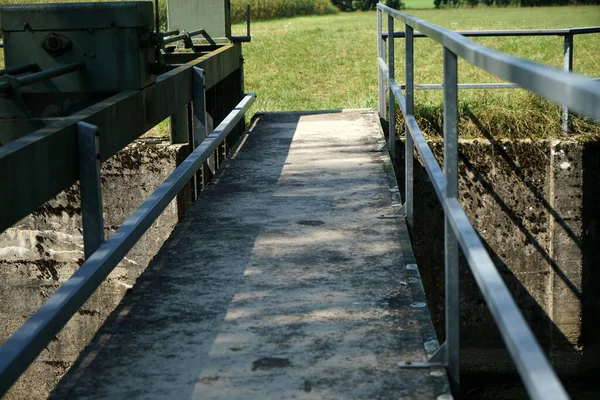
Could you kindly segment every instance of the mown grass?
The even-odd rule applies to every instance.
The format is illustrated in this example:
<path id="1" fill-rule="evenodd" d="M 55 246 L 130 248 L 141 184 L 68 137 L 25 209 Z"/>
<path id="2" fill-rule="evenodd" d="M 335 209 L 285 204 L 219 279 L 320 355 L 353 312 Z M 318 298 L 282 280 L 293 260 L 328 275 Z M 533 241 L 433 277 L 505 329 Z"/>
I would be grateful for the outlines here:
<path id="1" fill-rule="evenodd" d="M 375 107 L 377 102 L 376 37 L 376 12 L 357 12 L 318 17 L 307 17 L 254 23 L 253 41 L 244 48 L 245 59 L 246 89 L 258 93 L 255 111 L 333 109 Z M 467 115 L 470 111 L 479 121 L 482 126 L 499 135 L 510 137 L 550 137 L 560 134 L 560 108 L 524 90 L 462 90 L 459 96 L 461 107 L 461 130 L 464 136 L 478 136 L 480 129 Z M 551 28 L 600 25 L 600 7 L 564 7 L 560 8 L 489 8 L 438 10 L 413 10 L 412 14 L 453 30 Z M 483 38 L 476 41 L 488 46 L 514 55 L 561 68 L 563 43 L 560 37 L 521 37 L 517 38 Z M 415 78 L 417 83 L 442 83 L 442 47 L 429 39 L 417 39 L 415 57 L 416 61 Z M 600 76 L 600 35 L 582 35 L 575 38 L 574 66 L 576 72 L 592 76 Z M 416 95 L 416 106 L 422 126 L 431 134 L 435 134 L 441 125 L 442 100 L 440 91 L 419 91 Z M 501 82 L 498 78 L 459 60 L 459 79 L 460 83 L 479 82 Z M 396 77 L 403 77 L 403 42 L 396 39 Z M 574 130 L 579 133 L 591 132 L 597 134 L 598 128 L 581 119 L 575 119 Z"/>
<path id="2" fill-rule="evenodd" d="M 405 9 L 433 9 L 434 5 L 433 0 L 402 0 L 405 5 Z"/>
<path id="3" fill-rule="evenodd" d="M 254 111 L 337 109 L 375 107 L 377 102 L 376 37 L 376 12 L 354 12 L 323 16 L 301 17 L 252 23 L 253 42 L 244 45 L 246 90 L 257 92 L 258 96 Z M 548 137 L 560 134 L 560 108 L 524 90 L 465 90 L 460 92 L 461 131 L 464 136 L 477 136 L 479 129 L 471 116 L 476 117 L 484 128 L 507 137 L 521 137 L 525 136 Z M 454 30 L 551 28 L 600 25 L 600 6 L 582 7 L 445 9 L 411 10 L 411 14 Z M 511 54 L 560 68 L 562 67 L 562 37 L 519 37 L 515 38 L 488 38 L 476 39 L 480 43 Z M 440 83 L 442 79 L 442 47 L 429 39 L 417 39 L 415 56 L 416 62 L 415 77 L 417 83 Z M 600 77 L 600 35 L 581 35 L 575 38 L 574 68 L 577 73 Z M 442 100 L 440 91 L 419 91 L 416 95 L 416 110 L 422 127 L 432 135 L 441 127 Z M 501 82 L 498 78 L 459 60 L 459 79 L 461 83 L 478 82 Z M 403 41 L 396 40 L 396 74 L 399 82 L 404 74 L 403 63 Z M 582 119 L 574 118 L 574 132 L 598 134 L 598 128 Z M 234 33 L 244 34 L 245 25 L 234 25 Z M 408 7 L 413 2 L 424 0 L 407 0 Z"/>

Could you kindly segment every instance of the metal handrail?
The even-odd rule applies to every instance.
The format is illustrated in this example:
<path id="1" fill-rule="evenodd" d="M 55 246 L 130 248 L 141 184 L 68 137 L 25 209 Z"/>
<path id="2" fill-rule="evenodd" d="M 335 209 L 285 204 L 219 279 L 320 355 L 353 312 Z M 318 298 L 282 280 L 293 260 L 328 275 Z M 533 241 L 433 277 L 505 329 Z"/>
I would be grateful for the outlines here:
<path id="1" fill-rule="evenodd" d="M 173 199 L 184 187 L 226 138 L 255 100 L 255 94 L 248 94 L 242 100 L 219 125 L 175 170 L 109 238 L 101 244 L 98 248 L 82 265 L 4 344 L 0 349 L 0 397 L 5 393 L 92 294 L 109 274 L 125 256 Z"/>
<path id="2" fill-rule="evenodd" d="M 517 37 L 524 36 L 528 37 L 537 36 L 564 36 L 585 34 L 594 33 L 600 33 L 600 26 L 595 26 L 591 27 L 572 28 L 556 29 L 539 29 L 517 30 L 480 30 L 452 31 L 466 37 Z M 399 31 L 394 33 L 394 38 L 405 38 L 405 31 Z M 415 38 L 429 37 L 426 35 L 416 31 L 412 36 Z M 387 32 L 382 32 L 382 37 L 386 40 L 389 35 Z"/>
<path id="3" fill-rule="evenodd" d="M 459 34 L 378 3 L 377 9 L 378 34 L 379 112 L 382 117 L 386 117 L 385 82 L 389 84 L 389 150 L 395 159 L 395 107 L 396 101 L 404 116 L 406 125 L 405 164 L 405 210 L 407 227 L 412 231 L 413 221 L 413 160 L 415 147 L 420 155 L 445 214 L 445 305 L 446 341 L 426 363 L 406 363 L 399 366 L 408 367 L 444 366 L 447 370 L 454 394 L 459 394 L 459 292 L 458 255 L 460 246 L 529 395 L 533 399 L 568 399 L 567 394 L 535 338 L 472 224 L 466 215 L 458 199 L 458 100 L 457 57 L 557 103 L 593 118 L 600 119 L 600 82 L 572 73 L 562 71 L 500 52 L 478 44 Z M 444 143 L 443 170 L 438 163 L 414 117 L 414 45 L 415 29 L 443 45 L 444 51 Z M 406 86 L 404 95 L 394 77 L 394 40 L 388 40 L 388 62 L 384 60 L 385 44 L 382 34 L 382 13 L 388 14 L 388 32 L 394 32 L 394 20 L 401 20 L 405 26 L 405 39 Z"/>
<path id="4" fill-rule="evenodd" d="M 49 69 L 27 75 L 15 77 L 10 81 L 4 81 L 0 82 L 0 93 L 7 93 L 18 88 L 31 85 L 58 77 L 70 73 L 85 69 L 85 63 L 81 62 L 72 63 Z M 25 65 L 22 70 L 30 66 Z M 38 65 L 32 64 L 36 67 Z M 18 67 L 14 69 L 20 68 Z"/>
<path id="5" fill-rule="evenodd" d="M 507 30 L 453 31 L 456 33 L 466 37 L 523 37 L 546 36 L 562 36 L 564 44 L 563 49 L 563 70 L 569 72 L 573 72 L 573 44 L 574 36 L 583 34 L 600 33 L 600 26 L 593 26 L 591 27 L 552 29 Z M 504 89 L 521 88 L 520 85 L 508 83 L 473 83 L 471 84 L 460 84 L 459 89 Z M 561 117 L 562 123 L 562 130 L 563 136 L 567 136 L 569 132 L 569 109 L 563 104 Z M 440 84 L 426 84 L 424 85 L 416 85 L 414 89 L 423 90 L 438 90 L 444 87 Z M 394 38 L 404 38 L 407 34 L 403 31 L 393 33 Z M 419 32 L 413 32 L 413 38 L 422 38 L 429 36 Z M 381 38 L 385 41 L 389 36 L 389 32 L 381 32 Z"/>

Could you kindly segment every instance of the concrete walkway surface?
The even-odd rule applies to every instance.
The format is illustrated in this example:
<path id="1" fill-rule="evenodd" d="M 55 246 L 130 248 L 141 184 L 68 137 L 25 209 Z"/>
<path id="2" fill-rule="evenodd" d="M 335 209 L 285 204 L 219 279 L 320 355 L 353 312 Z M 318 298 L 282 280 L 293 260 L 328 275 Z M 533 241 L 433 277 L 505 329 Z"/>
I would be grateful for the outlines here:
<path id="1" fill-rule="evenodd" d="M 398 203 L 397 189 L 389 187 L 390 160 L 380 150 L 384 143 L 376 112 L 368 110 L 334 112 L 262 114 L 219 174 L 215 184 L 206 189 L 131 290 L 54 392 L 51 398 L 122 399 L 451 399 L 444 370 L 399 370 L 397 361 L 423 361 L 437 347 L 417 269 L 406 265 L 413 252 L 400 246 L 406 234 L 403 220 L 376 218 L 394 213 L 393 203 Z"/>

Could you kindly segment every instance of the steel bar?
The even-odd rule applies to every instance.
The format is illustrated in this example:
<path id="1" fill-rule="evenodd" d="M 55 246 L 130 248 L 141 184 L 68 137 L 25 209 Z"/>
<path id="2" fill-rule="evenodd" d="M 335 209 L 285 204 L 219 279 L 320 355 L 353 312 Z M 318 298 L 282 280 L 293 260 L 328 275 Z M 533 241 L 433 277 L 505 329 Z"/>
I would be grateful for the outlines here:
<path id="1" fill-rule="evenodd" d="M 585 34 L 596 33 L 600 33 L 600 26 L 595 26 L 593 27 L 572 28 L 566 29 L 544 29 L 522 30 L 488 30 L 466 31 L 453 31 L 466 37 L 500 37 L 535 36 L 561 36 Z M 405 37 L 405 32 L 394 32 L 394 38 L 401 38 Z M 422 38 L 427 36 L 419 32 L 414 32 L 414 38 Z M 384 32 L 381 36 L 385 41 L 388 37 L 388 33 Z"/>
<path id="2" fill-rule="evenodd" d="M 185 144 L 189 142 L 188 131 L 189 128 L 188 123 L 188 117 L 187 104 L 181 107 L 173 114 L 169 117 L 170 144 Z"/>
<path id="3" fill-rule="evenodd" d="M 102 197 L 100 168 L 99 129 L 95 126 L 84 122 L 78 122 L 77 127 L 81 203 L 82 222 L 84 241 L 84 251 L 85 259 L 88 259 L 99 247 L 104 240 L 104 224 L 102 210 Z"/>
<path id="4" fill-rule="evenodd" d="M 189 32 L 189 34 L 190 38 L 196 36 L 201 35 L 212 45 L 216 45 L 216 43 L 208 33 L 203 29 L 198 30 Z"/>
<path id="5" fill-rule="evenodd" d="M 251 7 L 248 3 L 247 8 L 246 21 L 246 25 L 247 31 L 245 36 L 231 36 L 231 41 L 234 42 L 238 43 L 247 42 L 251 42 L 251 32 L 250 23 L 251 11 Z"/>
<path id="6" fill-rule="evenodd" d="M 247 43 L 251 42 L 251 36 L 232 36 L 231 39 L 232 42 L 237 43 Z"/>
<path id="7" fill-rule="evenodd" d="M 4 69 L 0 70 L 0 76 L 7 75 L 17 75 L 29 72 L 35 72 L 39 71 L 39 66 L 36 64 L 28 64 L 26 65 L 25 65 L 14 67 Z"/>
<path id="8" fill-rule="evenodd" d="M 441 175 L 441 170 L 413 116 L 406 114 L 402 105 L 404 98 L 397 96 L 409 128 L 437 195 L 443 205 L 447 224 L 452 228 L 452 236 L 446 230 L 446 239 L 454 237 L 460 245 L 495 321 L 505 342 L 530 397 L 534 399 L 569 399 L 565 391 L 524 319 L 474 228 L 469 221 L 456 196 L 447 196 L 457 191 L 454 184 L 447 189 L 445 179 L 452 177 L 447 168 L 458 159 L 447 161 L 446 143 L 444 150 L 445 176 Z M 502 61 L 499 52 L 491 51 L 465 39 L 466 45 L 449 31 L 423 21 L 401 13 L 379 4 L 378 9 L 394 15 L 412 27 L 434 35 L 434 39 L 444 45 L 445 95 L 444 126 L 445 134 L 452 130 L 446 121 L 457 121 L 445 115 L 454 111 L 446 107 L 457 103 L 451 98 L 458 89 L 457 80 L 455 75 L 457 55 L 452 49 L 457 48 L 462 58 L 489 71 L 498 69 L 498 65 L 518 74 L 536 76 L 537 81 L 526 87 L 531 90 L 531 86 L 536 87 L 534 91 L 549 92 L 538 88 L 545 84 L 557 85 L 557 80 L 561 77 L 567 81 L 566 88 L 573 86 L 574 92 L 593 101 L 593 105 L 598 106 L 599 92 L 598 87 L 586 91 L 582 88 L 583 84 L 595 81 L 556 71 L 540 66 L 539 77 L 534 69 L 539 65 L 506 55 Z M 392 91 L 401 93 L 400 89 L 393 79 L 389 79 Z M 387 68 L 385 61 L 379 58 L 379 68 L 382 72 Z M 443 346 L 450 356 L 451 352 L 448 341 Z M 578 104 L 582 103 L 572 99 L 577 96 L 571 93 L 570 102 Z M 550 96 L 556 96 L 553 90 L 549 90 Z M 512 80 L 523 81 L 522 76 Z M 450 331 L 447 326 L 447 337 L 450 338 Z M 457 314 L 454 322 L 459 322 Z M 555 97 L 548 97 L 555 101 Z"/>
<path id="9" fill-rule="evenodd" d="M 194 127 L 194 142 L 193 144 L 194 148 L 203 142 L 207 135 L 206 101 L 205 96 L 204 74 L 204 70 L 195 67 L 193 70 L 193 105 Z"/>
<path id="10" fill-rule="evenodd" d="M 156 32 L 160 32 L 160 19 L 159 6 L 159 2 L 158 0 L 154 0 L 154 4 L 155 22 L 155 30 Z"/>
<path id="11" fill-rule="evenodd" d="M 171 36 L 176 35 L 177 35 L 181 32 L 177 29 L 176 30 L 166 31 L 167 32 L 162 32 L 163 37 Z"/>
<path id="12" fill-rule="evenodd" d="M 414 146 L 412 137 L 409 132 L 408 124 L 406 121 L 405 126 L 405 207 L 404 207 L 409 234 L 413 233 L 413 193 L 414 173 L 413 169 L 414 151 Z M 406 109 L 405 110 L 406 115 L 414 115 L 414 48 L 413 31 L 412 27 L 406 25 L 405 54 L 405 79 L 406 83 L 405 94 Z"/>
<path id="13" fill-rule="evenodd" d="M 564 38 L 563 68 L 567 72 L 571 72 L 573 69 L 573 35 L 566 35 Z M 568 136 L 570 127 L 569 116 L 569 111 L 567 106 L 563 105 L 562 108 L 562 132 L 563 136 Z"/>
<path id="14" fill-rule="evenodd" d="M 186 104 L 192 101 L 192 67 L 199 67 L 205 69 L 205 85 L 207 90 L 240 68 L 241 46 L 229 44 L 201 57 L 197 58 L 182 66 L 157 77 L 156 83 L 142 90 L 122 92 L 67 117 L 54 121 L 49 125 L 0 147 L 0 232 L 11 226 L 61 191 L 69 187 L 79 179 L 77 151 L 76 123 L 83 120 L 97 126 L 104 134 L 100 136 L 103 162 L 132 141 Z M 46 168 L 31 168 L 31 161 L 34 156 L 37 163 Z"/>
<path id="15" fill-rule="evenodd" d="M 390 80 L 390 88 L 395 94 L 398 104 L 406 120 L 407 126 L 412 137 L 416 148 L 419 154 L 423 160 L 423 164 L 433 186 L 440 203 L 444 202 L 445 183 L 444 175 L 423 134 L 418 125 L 414 116 L 406 114 L 406 106 L 404 98 L 398 84 L 394 80 Z"/>
<path id="16" fill-rule="evenodd" d="M 249 3 L 247 6 L 246 22 L 247 24 L 247 31 L 246 36 L 250 37 L 251 35 L 250 21 L 251 13 L 251 6 Z"/>
<path id="17" fill-rule="evenodd" d="M 212 38 L 208 34 L 203 28 L 198 30 L 190 31 L 189 32 L 183 31 L 183 33 L 173 36 L 167 38 L 163 38 L 162 43 L 164 45 L 172 43 L 183 40 L 187 40 L 195 36 L 201 35 L 211 44 L 216 44 Z"/>
<path id="18" fill-rule="evenodd" d="M 193 137 L 192 148 L 195 149 L 204 141 L 208 133 L 206 109 L 206 104 L 204 78 L 204 71 L 199 68 L 193 68 L 193 99 L 192 103 L 193 125 Z M 208 183 L 207 175 L 208 169 L 207 163 L 204 163 L 201 171 L 199 171 L 196 175 L 195 183 L 196 195 L 197 196 L 201 190 L 205 188 Z"/>
<path id="19" fill-rule="evenodd" d="M 456 399 L 460 394 L 459 348 L 460 344 L 459 281 L 459 262 L 458 243 L 446 215 L 445 220 L 444 248 L 445 268 L 445 294 L 446 360 L 448 364 L 448 375 L 453 395 Z M 444 75 L 444 114 L 443 118 L 444 150 L 444 165 L 445 187 L 444 196 L 445 200 L 458 197 L 458 92 L 457 59 L 456 55 L 444 47 L 443 53 Z"/>
<path id="20" fill-rule="evenodd" d="M 535 338 L 484 246 L 457 199 L 453 198 L 444 201 L 444 210 L 482 294 L 521 377 L 530 398 L 538 400 L 565 400 L 569 398 Z"/>
<path id="21" fill-rule="evenodd" d="M 385 77 L 384 72 L 387 76 L 387 66 L 385 67 L 385 71 L 381 68 L 381 64 L 384 56 L 383 40 L 381 39 L 382 29 L 382 11 L 377 9 L 377 30 L 378 34 L 377 39 L 377 44 L 378 62 L 380 66 L 378 69 L 378 110 L 380 118 L 385 119 Z M 386 61 L 383 61 L 384 66 Z"/>
<path id="22" fill-rule="evenodd" d="M 54 68 L 22 76 L 19 76 L 15 78 L 16 83 L 19 88 L 48 80 L 73 72 L 84 69 L 86 65 L 82 62 L 78 62 Z M 0 93 L 6 93 L 14 89 L 9 82 L 0 82 Z"/>
<path id="23" fill-rule="evenodd" d="M 510 83 L 475 83 L 473 84 L 459 84 L 458 88 L 462 90 L 465 89 L 510 89 L 523 88 L 519 85 Z M 439 90 L 444 88 L 443 84 L 415 84 L 414 86 L 416 90 Z M 401 84 L 401 89 L 405 89 L 405 85 Z"/>
<path id="24" fill-rule="evenodd" d="M 165 45 L 184 40 L 188 39 L 190 37 L 188 33 L 184 31 L 182 31 L 184 32 L 177 35 L 164 38 L 162 40 L 162 44 Z"/>
<path id="25" fill-rule="evenodd" d="M 453 230 L 492 314 L 529 393 L 533 399 L 569 399 L 531 332 L 503 281 L 457 199 L 444 200 L 445 184 L 445 177 L 414 117 L 405 115 L 409 130 L 440 203 L 444 205 L 444 209 Z M 390 88 L 395 91 L 401 109 L 404 109 L 403 100 L 399 86 L 393 81 Z M 380 59 L 380 68 L 385 68 L 385 62 Z M 539 384 L 535 384 L 539 378 Z"/>
<path id="26" fill-rule="evenodd" d="M 395 116 L 396 101 L 392 90 L 389 90 L 389 102 L 388 106 L 389 110 L 388 112 L 389 116 L 388 125 L 388 147 L 391 159 L 395 163 L 396 159 L 395 144 L 396 131 Z M 388 43 L 388 77 L 390 80 L 395 78 L 395 63 L 394 40 L 390 40 Z M 390 14 L 388 17 L 388 32 L 394 32 L 394 19 Z"/>
<path id="27" fill-rule="evenodd" d="M 443 45 L 459 57 L 503 79 L 520 85 L 524 88 L 536 93 L 558 104 L 563 104 L 571 110 L 600 120 L 600 83 L 580 75 L 567 73 L 563 71 L 488 48 L 473 41 L 459 34 L 431 23 L 387 7 L 380 3 L 376 6 L 386 13 L 407 24 Z"/>
<path id="28" fill-rule="evenodd" d="M 414 143 L 421 158 L 426 171 L 432 183 L 435 192 L 439 201 L 443 203 L 445 187 L 445 177 L 437 161 L 415 119 L 413 116 L 406 117 L 410 131 L 413 136 Z"/>
<path id="29" fill-rule="evenodd" d="M 132 215 L 100 247 L 4 344 L 0 349 L 0 396 L 6 393 L 11 386 L 84 303 L 128 252 L 213 152 L 242 118 L 255 99 L 254 94 L 245 96 L 236 107 L 199 147 L 195 149 Z"/>

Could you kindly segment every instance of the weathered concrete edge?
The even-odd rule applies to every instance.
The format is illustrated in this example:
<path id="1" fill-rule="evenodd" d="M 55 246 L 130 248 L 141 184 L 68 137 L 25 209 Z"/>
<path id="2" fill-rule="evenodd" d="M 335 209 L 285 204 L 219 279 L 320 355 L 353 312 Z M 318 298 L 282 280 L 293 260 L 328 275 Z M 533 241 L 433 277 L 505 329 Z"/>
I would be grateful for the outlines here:
<path id="1" fill-rule="evenodd" d="M 395 218 L 399 241 L 402 249 L 402 253 L 406 266 L 413 264 L 418 267 L 412 271 L 414 275 L 418 279 L 418 283 L 408 285 L 415 301 L 427 303 L 425 292 L 421 277 L 413 250 L 407 225 L 404 217 Z M 440 346 L 428 308 L 424 307 L 417 312 L 423 340 L 424 351 L 428 358 L 431 357 Z M 388 150 L 382 151 L 381 158 L 384 164 L 384 171 L 387 171 L 388 184 L 390 188 L 391 200 L 391 205 L 394 215 L 402 208 L 402 201 L 398 185 L 398 182 L 393 163 Z M 385 135 L 377 114 L 376 110 L 372 110 L 374 123 L 384 143 L 386 143 Z M 449 386 L 447 374 L 445 376 L 445 384 Z"/>

